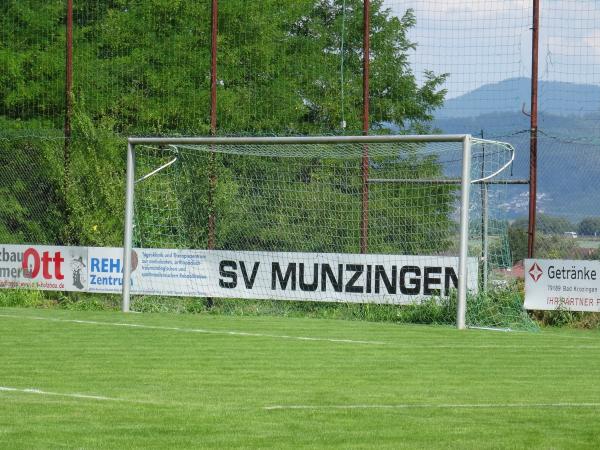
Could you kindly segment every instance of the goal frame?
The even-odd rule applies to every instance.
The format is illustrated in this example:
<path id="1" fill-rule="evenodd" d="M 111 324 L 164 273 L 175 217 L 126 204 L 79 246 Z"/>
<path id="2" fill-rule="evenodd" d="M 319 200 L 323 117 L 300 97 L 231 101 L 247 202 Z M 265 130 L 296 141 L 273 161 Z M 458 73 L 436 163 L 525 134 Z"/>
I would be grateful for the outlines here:
<path id="1" fill-rule="evenodd" d="M 293 137 L 128 137 L 126 176 L 126 191 L 123 257 L 122 312 L 130 312 L 130 307 L 132 262 L 134 201 L 135 189 L 135 145 L 234 145 L 321 144 L 361 144 L 365 145 L 379 143 L 410 143 L 449 142 L 462 143 L 462 159 L 461 172 L 459 260 L 459 271 L 458 275 L 456 325 L 458 329 L 466 329 L 466 317 L 468 241 L 469 225 L 469 201 L 471 181 L 470 177 L 471 159 L 471 144 L 472 138 L 470 134 L 447 134 L 443 135 L 389 135 L 367 136 L 315 136 Z"/>

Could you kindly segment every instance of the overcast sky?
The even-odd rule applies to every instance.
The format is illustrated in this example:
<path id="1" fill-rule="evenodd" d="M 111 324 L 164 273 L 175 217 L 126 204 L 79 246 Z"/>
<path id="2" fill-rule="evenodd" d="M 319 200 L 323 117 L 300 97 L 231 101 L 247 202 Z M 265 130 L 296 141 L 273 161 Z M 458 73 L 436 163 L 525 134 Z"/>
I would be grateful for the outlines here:
<path id="1" fill-rule="evenodd" d="M 450 73 L 448 84 L 449 98 L 457 96 L 483 85 L 515 77 L 529 77 L 531 72 L 531 33 L 533 0 L 385 0 L 384 5 L 400 16 L 409 8 L 415 9 L 417 25 L 410 33 L 411 39 L 418 43 L 418 49 L 412 56 L 412 64 L 416 73 L 420 73 L 426 68 L 438 73 Z M 600 85 L 600 0 L 540 0 L 541 6 L 540 47 L 540 79 Z"/>

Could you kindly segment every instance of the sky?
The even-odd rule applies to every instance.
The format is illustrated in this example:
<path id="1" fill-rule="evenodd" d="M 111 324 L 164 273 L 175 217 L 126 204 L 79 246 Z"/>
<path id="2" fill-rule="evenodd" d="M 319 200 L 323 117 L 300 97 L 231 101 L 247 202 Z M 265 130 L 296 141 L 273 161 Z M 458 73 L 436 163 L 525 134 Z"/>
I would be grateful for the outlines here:
<path id="1" fill-rule="evenodd" d="M 533 0 L 384 0 L 384 6 L 400 17 L 409 7 L 414 9 L 417 21 L 416 27 L 409 32 L 410 38 L 418 44 L 417 50 L 410 56 L 415 74 L 420 74 L 426 69 L 450 74 L 447 84 L 448 98 L 456 97 L 480 86 L 515 77 L 529 77 L 531 73 L 531 36 Z M 600 85 L 600 0 L 540 0 L 540 17 L 539 74 L 540 80 L 547 80 Z"/>

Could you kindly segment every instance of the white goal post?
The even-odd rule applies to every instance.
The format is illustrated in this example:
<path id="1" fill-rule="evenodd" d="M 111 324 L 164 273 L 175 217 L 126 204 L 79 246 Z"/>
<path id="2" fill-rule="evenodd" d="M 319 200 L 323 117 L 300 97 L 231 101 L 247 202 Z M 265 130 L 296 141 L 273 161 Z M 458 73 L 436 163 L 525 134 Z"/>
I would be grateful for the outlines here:
<path id="1" fill-rule="evenodd" d="M 472 171 L 472 144 L 475 140 L 468 134 L 458 135 L 396 135 L 360 136 L 273 137 L 132 137 L 128 138 L 126 189 L 126 199 L 124 233 L 122 311 L 127 313 L 130 309 L 132 270 L 132 251 L 134 247 L 134 214 L 138 214 L 134 206 L 136 199 L 136 185 L 174 169 L 179 164 L 177 156 L 171 157 L 154 158 L 151 164 L 141 170 L 136 163 L 136 148 L 175 149 L 172 154 L 178 155 L 177 149 L 202 152 L 206 155 L 216 152 L 235 153 L 236 157 L 244 157 L 246 150 L 265 159 L 282 151 L 288 158 L 301 157 L 303 147 L 315 149 L 333 147 L 346 149 L 352 146 L 362 150 L 363 172 L 361 176 L 365 177 L 364 161 L 366 157 L 368 172 L 369 168 L 370 149 L 389 147 L 395 149 L 399 146 L 413 146 L 411 151 L 417 152 L 419 147 L 434 144 L 452 144 L 455 148 L 456 173 L 440 175 L 438 182 L 442 184 L 450 184 L 450 180 L 460 188 L 460 205 L 458 217 L 459 227 L 459 241 L 457 251 L 458 261 L 456 327 L 463 330 L 466 326 L 466 316 L 469 240 L 469 198 L 473 180 Z M 497 164 L 498 173 L 507 166 L 504 161 Z M 493 175 L 487 173 L 479 180 L 488 179 Z M 214 243 L 207 246 L 209 253 L 214 248 Z M 368 183 L 366 177 L 363 181 L 363 191 Z M 358 155 L 356 161 L 360 161 L 360 150 L 356 150 Z M 397 150 L 390 150 L 391 159 Z M 362 192 L 363 201 L 369 195 Z M 295 149 L 286 153 L 287 148 Z M 313 153 L 311 158 L 318 159 Z"/>

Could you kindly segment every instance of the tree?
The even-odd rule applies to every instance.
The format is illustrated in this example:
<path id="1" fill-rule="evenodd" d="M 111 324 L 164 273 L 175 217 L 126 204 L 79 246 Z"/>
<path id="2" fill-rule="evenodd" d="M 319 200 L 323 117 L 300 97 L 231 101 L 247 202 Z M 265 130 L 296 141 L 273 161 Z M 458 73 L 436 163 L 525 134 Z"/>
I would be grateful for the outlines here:
<path id="1" fill-rule="evenodd" d="M 210 18 L 205 3 L 180 0 L 147 0 L 141 3 L 124 0 L 101 0 L 75 4 L 74 61 L 75 110 L 73 144 L 72 192 L 62 194 L 72 209 L 72 243 L 120 245 L 121 202 L 125 144 L 122 136 L 137 134 L 209 134 Z M 362 0 L 266 0 L 259 2 L 232 0 L 220 2 L 218 76 L 218 126 L 221 134 L 289 134 L 358 133 L 362 128 Z M 31 125 L 61 130 L 63 104 L 64 5 L 62 1 L 9 1 L 2 5 L 2 41 L 7 46 L 0 56 L 7 63 L 0 66 L 0 111 L 14 127 L 18 119 L 28 118 Z M 401 127 L 402 132 L 429 132 L 432 112 L 443 104 L 445 75 L 425 74 L 425 82 L 419 86 L 408 62 L 408 53 L 417 48 L 406 36 L 416 19 L 411 9 L 398 18 L 379 0 L 371 1 L 371 127 L 374 132 L 389 122 Z M 282 215 L 281 204 L 307 205 L 314 200 L 317 183 L 344 172 L 346 162 L 321 167 L 309 159 L 288 169 L 291 176 L 304 180 L 304 188 L 255 205 L 243 215 L 236 214 L 239 195 L 250 200 L 255 188 L 266 192 L 282 167 L 262 159 L 234 168 L 221 158 L 217 191 L 220 246 L 234 246 L 242 226 L 247 240 L 257 246 L 277 241 L 280 248 L 298 246 L 286 233 L 296 219 L 319 225 L 323 217 L 317 208 L 303 218 Z M 360 180 L 357 176 L 343 186 L 333 183 L 321 194 L 353 206 L 348 210 L 326 211 L 337 234 L 348 233 L 343 249 L 352 249 L 359 222 Z M 432 212 L 428 223 L 435 232 L 406 251 L 433 251 L 446 245 L 450 225 L 451 189 L 431 187 L 431 196 L 437 203 L 419 206 Z M 423 225 L 423 219 L 409 213 L 393 216 L 400 204 L 390 205 L 373 189 L 371 213 L 389 226 L 413 229 Z M 168 186 L 181 208 L 196 208 L 198 217 L 206 217 L 208 205 L 197 202 L 205 187 L 198 180 L 193 187 Z M 197 246 L 206 240 L 204 223 L 190 219 L 185 226 Z M 412 161 L 413 173 L 440 173 L 436 159 Z M 204 181 L 206 174 L 182 159 L 172 169 Z M 319 249 L 315 243 L 327 238 L 306 228 L 306 249 Z M 400 237 L 391 233 L 379 246 L 382 252 L 400 246 Z M 410 197 L 411 188 L 395 186 L 397 199 Z M 263 223 L 242 222 L 262 208 Z M 49 182 L 57 175 L 49 170 L 39 176 Z M 373 158 L 372 164 L 384 173 L 385 165 Z M 31 58 L 44 70 L 31 71 Z M 35 151 L 44 145 L 40 142 L 27 151 Z M 17 23 L 21 37 L 14 39 Z M 259 183 L 252 188 L 244 179 Z M 60 158 L 59 144 L 53 159 Z M 347 129 L 340 128 L 342 120 L 347 121 Z"/>
<path id="2" fill-rule="evenodd" d="M 590 217 L 582 220 L 578 227 L 578 233 L 585 236 L 596 236 L 600 234 L 600 218 L 596 217 Z"/>
<path id="3" fill-rule="evenodd" d="M 538 214 L 536 222 L 536 228 L 538 232 L 545 234 L 562 234 L 566 232 L 573 231 L 575 227 L 567 218 L 561 217 L 556 217 L 543 214 Z M 528 226 L 528 218 L 522 218 L 514 221 L 511 227 L 516 229 L 527 230 Z"/>
<path id="4" fill-rule="evenodd" d="M 222 28 L 220 72 L 223 84 L 219 91 L 220 105 L 220 126 L 228 131 L 296 134 L 341 132 L 341 120 L 347 121 L 347 130 L 360 133 L 362 129 L 362 104 L 363 0 L 303 0 L 292 2 L 269 0 L 261 2 L 236 1 L 225 2 L 219 12 L 226 26 Z M 426 73 L 426 82 L 419 87 L 408 61 L 408 53 L 417 47 L 406 35 L 415 22 L 414 12 L 409 9 L 400 19 L 384 8 L 381 0 L 371 1 L 371 54 L 370 99 L 372 115 L 371 125 L 374 129 L 387 122 L 396 124 L 404 130 L 420 133 L 429 132 L 432 111 L 442 105 L 445 93 L 441 87 L 446 76 Z"/>
<path id="5" fill-rule="evenodd" d="M 535 250 L 535 256 L 538 258 L 561 259 L 570 259 L 578 257 L 577 252 L 578 246 L 576 240 L 560 235 L 542 234 L 540 233 L 536 235 Z M 527 231 L 521 228 L 510 227 L 508 233 L 508 237 L 512 255 L 513 264 L 520 260 L 527 258 Z"/>

